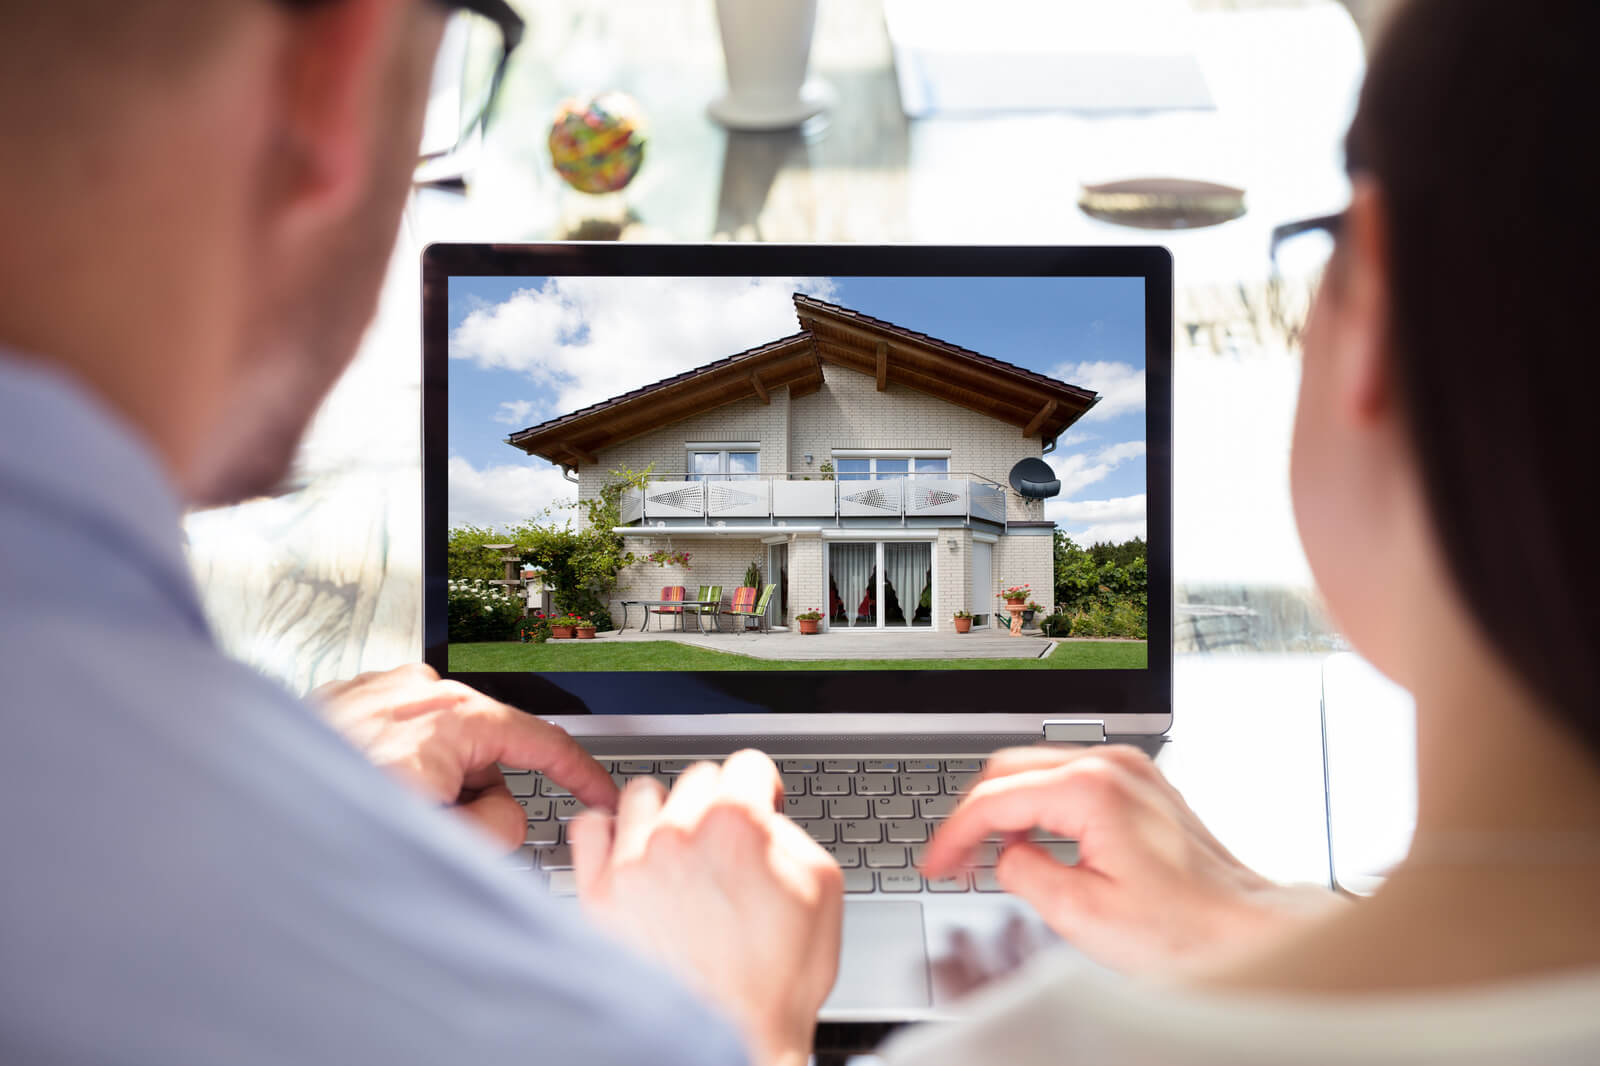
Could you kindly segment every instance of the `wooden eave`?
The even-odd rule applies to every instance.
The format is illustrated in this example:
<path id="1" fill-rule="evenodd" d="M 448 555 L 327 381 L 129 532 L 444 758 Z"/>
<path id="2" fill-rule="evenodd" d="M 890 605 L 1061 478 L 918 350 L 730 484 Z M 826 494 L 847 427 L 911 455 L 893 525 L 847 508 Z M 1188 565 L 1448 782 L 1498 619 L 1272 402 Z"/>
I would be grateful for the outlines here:
<path id="1" fill-rule="evenodd" d="M 811 334 L 801 332 L 708 364 L 511 434 L 506 440 L 515 447 L 559 465 L 592 465 L 601 450 L 697 414 L 748 398 L 768 404 L 772 390 L 788 386 L 793 397 L 820 389 L 823 378 L 821 361 Z"/>
<path id="2" fill-rule="evenodd" d="M 880 392 L 890 384 L 899 384 L 1016 426 L 1023 436 L 1052 440 L 1086 413 L 1100 399 L 1098 394 L 867 315 L 801 294 L 793 298 L 801 327 L 814 336 L 821 361 L 874 377 Z"/>

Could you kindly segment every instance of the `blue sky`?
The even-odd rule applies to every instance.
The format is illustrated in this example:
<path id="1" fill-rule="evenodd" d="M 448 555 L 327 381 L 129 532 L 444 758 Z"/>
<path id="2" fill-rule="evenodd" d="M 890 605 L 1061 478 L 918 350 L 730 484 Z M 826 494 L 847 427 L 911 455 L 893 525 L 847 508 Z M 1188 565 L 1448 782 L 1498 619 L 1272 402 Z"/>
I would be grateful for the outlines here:
<path id="1" fill-rule="evenodd" d="M 1063 481 L 1063 495 L 1047 505 L 1047 514 L 1079 539 L 1120 539 L 1143 532 L 1145 480 L 1143 281 L 1124 278 L 565 278 L 451 278 L 450 286 L 449 447 L 452 521 L 501 526 L 573 493 L 556 469 L 503 443 L 512 431 L 798 330 L 790 298 L 798 290 L 1103 394 L 1099 407 L 1063 434 L 1050 461 Z"/>

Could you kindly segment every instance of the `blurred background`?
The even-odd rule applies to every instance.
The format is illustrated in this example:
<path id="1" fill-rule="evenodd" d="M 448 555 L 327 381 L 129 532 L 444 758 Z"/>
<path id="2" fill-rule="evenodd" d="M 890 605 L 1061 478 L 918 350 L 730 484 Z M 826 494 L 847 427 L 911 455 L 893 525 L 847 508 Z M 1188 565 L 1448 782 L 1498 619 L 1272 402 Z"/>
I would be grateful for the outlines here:
<path id="1" fill-rule="evenodd" d="M 453 29 L 440 60 L 424 148 L 445 152 L 419 170 L 378 316 L 354 366 L 321 412 L 290 483 L 275 497 L 193 515 L 188 522 L 192 562 L 224 645 L 296 689 L 420 657 L 419 252 L 430 242 L 584 239 L 1167 245 L 1176 257 L 1175 559 L 1177 647 L 1182 656 L 1325 654 L 1343 645 L 1320 609 L 1294 531 L 1286 482 L 1303 310 L 1327 248 L 1287 249 L 1274 270 L 1267 248 L 1274 225 L 1343 208 L 1348 193 L 1340 146 L 1385 0 L 989 0 L 981 6 L 929 0 L 513 0 L 527 24 L 485 136 L 462 137 L 462 101 L 478 90 L 496 41 L 479 25 Z M 554 168 L 549 133 L 563 101 L 626 93 L 622 117 L 645 144 L 635 173 L 615 192 L 580 192 Z M 805 85 L 787 101 L 765 97 L 783 64 L 800 62 Z M 515 472 L 489 489 L 515 493 Z"/>

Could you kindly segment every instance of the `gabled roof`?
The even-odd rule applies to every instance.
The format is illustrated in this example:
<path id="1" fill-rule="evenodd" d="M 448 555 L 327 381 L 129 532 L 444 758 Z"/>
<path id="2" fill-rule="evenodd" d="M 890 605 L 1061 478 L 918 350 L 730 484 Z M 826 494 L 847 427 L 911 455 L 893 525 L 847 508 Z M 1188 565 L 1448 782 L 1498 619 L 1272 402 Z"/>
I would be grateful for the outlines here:
<path id="1" fill-rule="evenodd" d="M 794 300 L 801 332 L 704 365 L 511 434 L 507 442 L 528 453 L 565 466 L 593 463 L 598 451 L 695 414 L 751 397 L 767 403 L 772 390 L 787 386 L 793 399 L 815 391 L 823 384 L 823 362 L 873 376 L 880 392 L 893 382 L 1019 427 L 1021 436 L 1052 440 L 1099 401 L 1096 393 L 843 307 L 796 293 Z"/>

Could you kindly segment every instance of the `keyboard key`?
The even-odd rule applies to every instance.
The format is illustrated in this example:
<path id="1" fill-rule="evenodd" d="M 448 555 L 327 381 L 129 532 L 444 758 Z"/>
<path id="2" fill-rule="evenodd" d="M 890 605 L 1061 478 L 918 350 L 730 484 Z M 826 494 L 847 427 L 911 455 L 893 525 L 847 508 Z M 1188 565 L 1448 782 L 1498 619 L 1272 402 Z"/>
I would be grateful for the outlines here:
<path id="1" fill-rule="evenodd" d="M 824 773 L 835 774 L 852 774 L 859 771 L 859 764 L 856 760 L 835 759 L 823 761 L 822 768 Z"/>
<path id="2" fill-rule="evenodd" d="M 823 800 L 813 796 L 786 796 L 784 800 L 783 812 L 792 819 L 818 819 L 823 817 Z"/>
<path id="3" fill-rule="evenodd" d="M 898 777 L 899 792 L 906 795 L 933 795 L 939 792 L 939 778 L 935 776 L 916 776 L 909 773 Z"/>
<path id="4" fill-rule="evenodd" d="M 997 863 L 1000 852 L 1000 845 L 990 842 L 986 842 L 978 845 L 968 860 L 969 864 L 978 867 L 994 867 Z"/>
<path id="5" fill-rule="evenodd" d="M 888 820 L 883 823 L 884 832 L 887 840 L 894 842 L 911 843 L 926 842 L 928 835 L 927 823 L 913 820 Z"/>
<path id="6" fill-rule="evenodd" d="M 629 759 L 620 761 L 615 765 L 615 770 L 628 775 L 638 775 L 649 774 L 654 771 L 654 763 L 650 760 Z"/>
<path id="7" fill-rule="evenodd" d="M 1047 841 L 1045 842 L 1037 842 L 1041 848 L 1058 861 L 1068 865 L 1075 865 L 1078 860 L 1078 847 L 1076 841 Z"/>
<path id="8" fill-rule="evenodd" d="M 518 797 L 531 797 L 536 795 L 538 779 L 530 774 L 508 776 L 505 781 L 513 796 Z"/>
<path id="9" fill-rule="evenodd" d="M 500 765 L 500 769 L 503 775 L 511 776 L 512 775 L 527 775 L 531 773 L 529 769 L 508 767 Z"/>
<path id="10" fill-rule="evenodd" d="M 542 778 L 541 795 L 552 797 L 567 797 L 573 795 L 568 789 L 547 778 Z"/>
<path id="11" fill-rule="evenodd" d="M 552 845 L 559 843 L 561 823 L 551 820 L 529 822 L 526 827 L 525 842 L 531 845 Z"/>
<path id="12" fill-rule="evenodd" d="M 828 845 L 834 841 L 836 828 L 835 823 L 824 821 L 807 820 L 798 822 L 816 842 Z"/>
<path id="13" fill-rule="evenodd" d="M 945 795 L 921 798 L 919 802 L 921 817 L 925 819 L 942 819 L 948 816 L 955 808 L 958 802 L 958 797 Z"/>
<path id="14" fill-rule="evenodd" d="M 886 893 L 913 893 L 922 891 L 923 878 L 913 870 L 885 870 L 878 873 L 880 889 Z"/>
<path id="15" fill-rule="evenodd" d="M 863 768 L 866 773 L 896 773 L 899 769 L 899 760 L 885 759 L 864 760 Z"/>
<path id="16" fill-rule="evenodd" d="M 838 795 L 848 795 L 850 791 L 850 776 L 841 774 L 820 774 L 809 777 L 809 793 L 817 796 Z"/>
<path id="17" fill-rule="evenodd" d="M 849 845 L 828 845 L 824 849 L 831 855 L 841 868 L 850 869 L 862 866 L 862 853 L 860 847 Z"/>
<path id="18" fill-rule="evenodd" d="M 856 819 L 864 819 L 870 817 L 870 805 L 867 797 L 847 796 L 827 800 L 829 817 L 835 820 Z"/>
<path id="19" fill-rule="evenodd" d="M 873 868 L 888 867 L 904 868 L 907 864 L 907 854 L 904 846 L 893 844 L 877 844 L 867 846 L 864 850 L 866 865 Z"/>
<path id="20" fill-rule="evenodd" d="M 574 797 L 559 798 L 555 801 L 554 812 L 556 819 L 563 821 L 569 821 L 574 818 L 585 809 L 584 805 Z"/>
<path id="21" fill-rule="evenodd" d="M 566 869 L 572 869 L 571 851 L 569 845 L 557 845 L 552 847 L 542 847 L 537 849 L 540 867 L 545 870 Z"/>
<path id="22" fill-rule="evenodd" d="M 938 759 L 909 759 L 904 761 L 904 771 L 911 773 L 938 773 L 941 768 Z"/>
<path id="23" fill-rule="evenodd" d="M 781 778 L 785 795 L 792 796 L 805 795 L 806 779 L 804 775 L 784 773 Z"/>
<path id="24" fill-rule="evenodd" d="M 1063 835 L 1036 826 L 1030 833 L 1031 839 L 1035 841 L 1065 841 L 1071 839 Z"/>
<path id="25" fill-rule="evenodd" d="M 516 869 L 529 870 L 533 869 L 536 863 L 537 852 L 532 847 L 523 846 L 511 855 L 508 860 L 511 866 Z"/>
<path id="26" fill-rule="evenodd" d="M 784 759 L 779 764 L 781 772 L 786 773 L 812 774 L 817 772 L 818 768 L 817 761 L 810 759 Z"/>
<path id="27" fill-rule="evenodd" d="M 844 869 L 844 889 L 846 893 L 871 893 L 874 889 L 874 876 L 871 871 L 861 868 Z"/>
<path id="28" fill-rule="evenodd" d="M 837 823 L 841 842 L 850 843 L 878 843 L 881 838 L 881 826 L 879 822 L 863 819 L 861 820 L 849 820 Z"/>
<path id="29" fill-rule="evenodd" d="M 553 807 L 551 799 L 539 797 L 530 797 L 518 800 L 525 812 L 526 819 L 531 822 L 545 820 L 551 817 Z"/>
<path id="30" fill-rule="evenodd" d="M 945 770 L 950 773 L 973 773 L 981 771 L 983 765 L 982 760 L 975 758 L 954 758 L 945 760 Z"/>
<path id="31" fill-rule="evenodd" d="M 967 793 L 976 781 L 978 775 L 974 773 L 970 774 L 962 773 L 960 774 L 945 774 L 941 779 L 942 791 L 948 794 L 960 795 Z"/>
<path id="32" fill-rule="evenodd" d="M 995 869 L 979 869 L 974 871 L 974 886 L 977 892 L 1002 892 L 1003 890 L 998 881 Z"/>
<path id="33" fill-rule="evenodd" d="M 690 764 L 689 760 L 681 759 L 672 759 L 670 760 L 659 760 L 658 765 L 658 773 L 669 775 L 681 774 Z"/>
<path id="34" fill-rule="evenodd" d="M 924 842 L 911 845 L 910 851 L 911 865 L 918 867 L 922 866 L 925 851 L 927 846 Z"/>
<path id="35" fill-rule="evenodd" d="M 963 872 L 944 878 L 927 880 L 928 891 L 937 893 L 966 892 L 970 890 L 967 875 Z"/>
<path id="36" fill-rule="evenodd" d="M 576 895 L 576 880 L 574 870 L 556 869 L 549 872 L 548 887 L 550 894 L 558 896 L 569 896 Z"/>
<path id="37" fill-rule="evenodd" d="M 882 774 L 868 774 L 864 773 L 854 776 L 855 794 L 863 796 L 878 795 L 892 795 L 895 791 L 895 777 Z"/>
<path id="38" fill-rule="evenodd" d="M 914 818 L 914 801 L 912 797 L 906 796 L 878 796 L 873 798 L 872 807 L 875 816 L 879 818 L 904 819 Z"/>

